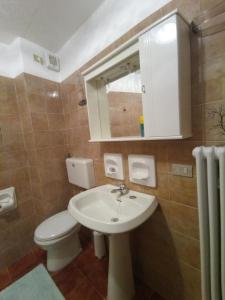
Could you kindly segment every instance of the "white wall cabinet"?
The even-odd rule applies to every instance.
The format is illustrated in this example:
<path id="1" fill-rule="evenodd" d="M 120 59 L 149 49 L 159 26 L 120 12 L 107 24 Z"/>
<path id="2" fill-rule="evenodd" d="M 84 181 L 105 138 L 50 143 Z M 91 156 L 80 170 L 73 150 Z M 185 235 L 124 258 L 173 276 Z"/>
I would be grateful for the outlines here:
<path id="1" fill-rule="evenodd" d="M 139 39 L 139 43 L 140 65 L 143 88 L 143 107 L 145 131 L 145 137 L 158 138 L 185 138 L 191 136 L 191 119 L 190 86 L 190 58 L 189 35 L 189 27 L 179 15 L 173 15 L 145 33 Z"/>
<path id="2" fill-rule="evenodd" d="M 124 45 L 115 51 L 84 73 L 86 92 L 88 103 L 89 124 L 91 135 L 91 141 L 117 141 L 140 140 L 175 139 L 181 139 L 191 137 L 191 94 L 190 71 L 190 33 L 189 26 L 179 14 L 175 13 L 159 21 L 147 30 L 130 41 L 130 45 Z M 105 87 L 101 85 L 101 90 L 99 87 L 99 80 L 104 72 L 110 74 L 120 67 L 119 63 L 131 58 L 132 63 L 132 55 L 138 55 L 142 86 L 142 101 L 144 120 L 144 137 L 137 136 L 121 137 L 111 137 L 107 102 L 104 105 L 103 101 L 108 101 L 104 94 Z"/>

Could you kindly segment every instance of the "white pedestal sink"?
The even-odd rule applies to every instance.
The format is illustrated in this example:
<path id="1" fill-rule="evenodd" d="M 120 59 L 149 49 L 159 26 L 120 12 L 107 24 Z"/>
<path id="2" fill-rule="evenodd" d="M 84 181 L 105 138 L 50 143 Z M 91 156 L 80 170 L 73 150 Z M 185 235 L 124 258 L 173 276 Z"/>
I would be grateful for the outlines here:
<path id="1" fill-rule="evenodd" d="M 134 286 L 129 239 L 129 231 L 137 227 L 147 220 L 153 213 L 157 206 L 157 201 L 155 197 L 147 194 L 136 192 L 131 190 L 118 201 L 118 194 L 112 193 L 110 192 L 117 187 L 112 185 L 103 185 L 81 193 L 71 198 L 68 207 L 69 212 L 74 216 L 79 223 L 93 230 L 101 232 L 109 235 L 109 263 L 108 286 L 108 293 L 107 300 L 131 300 L 135 294 Z"/>

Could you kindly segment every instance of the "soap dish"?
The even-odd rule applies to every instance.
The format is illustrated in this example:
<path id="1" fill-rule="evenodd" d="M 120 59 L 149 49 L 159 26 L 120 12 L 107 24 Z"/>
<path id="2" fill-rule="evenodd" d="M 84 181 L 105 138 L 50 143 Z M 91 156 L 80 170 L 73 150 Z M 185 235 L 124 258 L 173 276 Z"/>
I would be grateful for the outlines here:
<path id="1" fill-rule="evenodd" d="M 104 162 L 105 176 L 116 179 L 122 180 L 124 179 L 123 164 L 122 154 L 109 153 L 105 153 L 104 156 Z"/>
<path id="2" fill-rule="evenodd" d="M 156 187 L 155 163 L 155 159 L 154 156 L 148 155 L 129 155 L 128 157 L 129 173 L 129 177 L 130 181 L 135 183 L 137 184 L 144 185 L 152 187 Z"/>

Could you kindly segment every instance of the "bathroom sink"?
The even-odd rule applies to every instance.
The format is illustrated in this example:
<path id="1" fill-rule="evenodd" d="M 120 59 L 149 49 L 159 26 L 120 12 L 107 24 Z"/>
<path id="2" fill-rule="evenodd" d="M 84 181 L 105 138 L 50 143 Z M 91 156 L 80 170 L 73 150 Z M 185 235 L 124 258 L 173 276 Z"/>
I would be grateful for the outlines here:
<path id="1" fill-rule="evenodd" d="M 156 198 L 153 196 L 133 191 L 130 191 L 125 195 L 118 198 L 119 193 L 112 193 L 111 191 L 119 187 L 112 185 L 104 185 L 86 191 L 74 196 L 69 203 L 68 210 L 76 219 L 79 222 L 83 225 L 93 230 L 109 234 L 117 234 L 129 231 L 137 227 L 147 220 L 154 212 L 157 206 Z"/>
<path id="2" fill-rule="evenodd" d="M 91 189 L 74 196 L 69 202 L 68 209 L 74 218 L 83 225 L 93 230 L 102 232 L 107 234 L 109 239 L 109 260 L 108 283 L 108 287 L 107 300 L 129 300 L 133 299 L 135 293 L 130 246 L 129 241 L 129 231 L 137 227 L 147 220 L 154 212 L 157 206 L 157 199 L 153 196 L 137 192 L 131 190 L 120 198 L 120 192 L 117 186 L 111 185 L 103 185 L 98 187 Z"/>

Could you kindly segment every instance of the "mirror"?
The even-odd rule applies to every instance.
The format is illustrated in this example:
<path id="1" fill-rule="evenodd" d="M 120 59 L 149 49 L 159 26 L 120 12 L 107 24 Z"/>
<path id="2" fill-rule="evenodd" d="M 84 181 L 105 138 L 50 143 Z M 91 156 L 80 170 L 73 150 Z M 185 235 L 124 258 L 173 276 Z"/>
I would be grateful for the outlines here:
<path id="1" fill-rule="evenodd" d="M 141 87 L 141 77 L 140 70 L 139 53 L 137 52 L 99 75 L 94 80 L 98 87 L 98 99 L 97 101 L 100 118 L 102 129 L 102 133 L 106 131 L 107 122 L 108 124 L 108 137 L 120 137 L 143 136 L 143 130 L 139 121 L 143 120 L 142 96 Z M 106 115 L 108 120 L 106 123 Z"/>
<path id="2" fill-rule="evenodd" d="M 141 136 L 139 121 L 143 113 L 142 104 L 141 81 L 140 74 L 140 70 L 137 70 L 106 85 L 107 98 L 109 109 L 110 129 L 112 137 L 133 136 Z"/>

